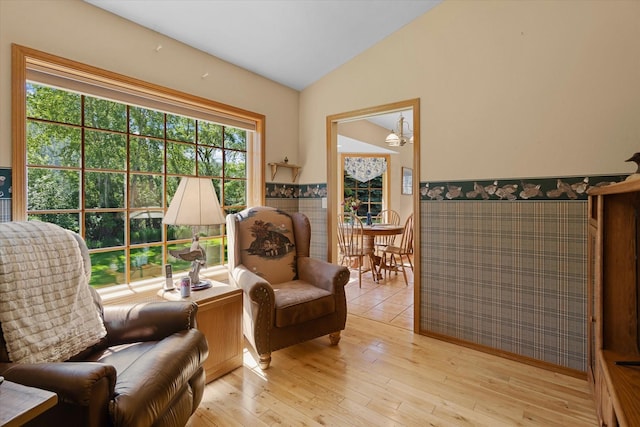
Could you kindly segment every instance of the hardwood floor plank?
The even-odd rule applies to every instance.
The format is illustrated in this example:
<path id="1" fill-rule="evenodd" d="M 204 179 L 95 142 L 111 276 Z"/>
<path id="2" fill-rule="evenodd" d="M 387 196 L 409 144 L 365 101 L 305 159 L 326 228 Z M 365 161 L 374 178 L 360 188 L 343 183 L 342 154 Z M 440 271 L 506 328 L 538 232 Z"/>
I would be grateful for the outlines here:
<path id="1" fill-rule="evenodd" d="M 465 426 L 482 427 L 503 427 L 519 425 L 504 419 L 498 419 L 480 414 L 471 409 L 454 405 L 443 405 L 438 407 L 434 411 L 434 416 L 435 416 L 444 421 L 446 426 L 452 426 L 461 427 Z"/>
<path id="2" fill-rule="evenodd" d="M 542 427 L 561 426 L 596 427 L 595 407 L 587 381 L 553 372 L 428 337 L 412 333 L 413 315 L 410 305 L 413 301 L 413 286 L 393 277 L 378 284 L 364 277 L 362 288 L 358 288 L 357 280 L 347 285 L 348 299 L 359 300 L 360 304 L 348 303 L 349 315 L 339 346 L 330 346 L 327 336 L 274 352 L 271 367 L 264 372 L 258 368 L 255 355 L 250 348 L 246 348 L 244 366 L 207 385 L 203 401 L 190 421 L 189 427 L 234 426 L 430 426 L 447 427 L 470 426 L 504 427 L 509 426 Z"/>
<path id="3" fill-rule="evenodd" d="M 370 426 L 375 426 L 386 427 L 399 425 L 395 421 L 377 412 L 373 411 L 366 405 L 362 405 L 346 398 L 340 405 L 340 407 L 352 414 L 353 417 L 357 418 L 353 425 Z M 367 403 L 367 405 L 370 401 L 370 398 Z"/>

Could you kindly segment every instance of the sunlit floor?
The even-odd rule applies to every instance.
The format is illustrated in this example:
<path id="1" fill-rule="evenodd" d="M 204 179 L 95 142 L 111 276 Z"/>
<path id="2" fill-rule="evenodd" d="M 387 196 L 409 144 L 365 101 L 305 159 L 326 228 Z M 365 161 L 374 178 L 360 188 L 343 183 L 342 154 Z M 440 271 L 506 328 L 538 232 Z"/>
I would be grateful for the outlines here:
<path id="1" fill-rule="evenodd" d="M 201 404 L 189 422 L 188 427 L 303 425 L 308 426 L 515 426 L 577 426 L 591 427 L 596 425 L 595 407 L 587 380 L 578 379 L 413 333 L 413 279 L 406 286 L 401 272 L 375 284 L 370 272 L 364 273 L 360 289 L 356 270 L 346 287 L 349 314 L 339 345 L 331 346 L 328 337 L 324 336 L 276 351 L 269 369 L 263 372 L 258 366 L 258 357 L 249 344 L 245 342 L 244 365 L 206 385 Z"/>
<path id="2" fill-rule="evenodd" d="M 378 283 L 373 282 L 372 273 L 368 271 L 362 274 L 362 288 L 358 287 L 358 269 L 352 269 L 350 281 L 345 288 L 347 299 L 348 313 L 411 330 L 413 329 L 414 292 L 413 281 L 413 273 L 407 268 L 408 285 L 405 284 L 402 273 L 391 272 Z"/>

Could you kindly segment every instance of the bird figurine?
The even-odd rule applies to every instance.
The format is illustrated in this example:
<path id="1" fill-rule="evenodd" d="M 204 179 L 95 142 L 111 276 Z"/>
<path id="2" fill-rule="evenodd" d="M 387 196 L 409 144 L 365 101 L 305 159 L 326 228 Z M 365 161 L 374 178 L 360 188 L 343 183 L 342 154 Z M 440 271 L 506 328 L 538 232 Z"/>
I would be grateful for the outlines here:
<path id="1" fill-rule="evenodd" d="M 635 162 L 637 166 L 637 168 L 635 172 L 627 177 L 626 180 L 640 179 L 640 152 L 637 152 L 630 158 L 625 161 L 628 162 Z"/>
<path id="2" fill-rule="evenodd" d="M 191 268 L 188 274 L 191 279 L 192 287 L 201 283 L 199 276 L 199 272 L 202 266 L 206 265 L 206 252 L 199 243 L 199 237 L 194 235 L 192 242 L 191 247 L 178 250 L 169 250 L 170 255 L 181 260 L 192 262 Z"/>

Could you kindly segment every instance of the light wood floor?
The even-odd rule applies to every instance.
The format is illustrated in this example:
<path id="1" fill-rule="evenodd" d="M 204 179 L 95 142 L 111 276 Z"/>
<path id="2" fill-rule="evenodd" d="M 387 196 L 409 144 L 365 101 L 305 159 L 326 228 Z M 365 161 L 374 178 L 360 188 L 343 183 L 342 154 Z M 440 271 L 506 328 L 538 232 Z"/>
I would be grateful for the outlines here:
<path id="1" fill-rule="evenodd" d="M 190 423 L 191 427 L 212 426 L 259 426 L 270 425 L 317 426 L 567 426 L 597 426 L 593 401 L 587 382 L 412 333 L 412 312 L 413 294 L 412 283 L 407 288 L 401 276 L 376 285 L 367 272 L 360 290 L 355 274 L 347 287 L 349 313 L 339 346 L 330 346 L 328 336 L 274 352 L 271 367 L 264 372 L 259 369 L 253 352 L 246 347 L 244 366 L 208 384 L 202 402 Z"/>

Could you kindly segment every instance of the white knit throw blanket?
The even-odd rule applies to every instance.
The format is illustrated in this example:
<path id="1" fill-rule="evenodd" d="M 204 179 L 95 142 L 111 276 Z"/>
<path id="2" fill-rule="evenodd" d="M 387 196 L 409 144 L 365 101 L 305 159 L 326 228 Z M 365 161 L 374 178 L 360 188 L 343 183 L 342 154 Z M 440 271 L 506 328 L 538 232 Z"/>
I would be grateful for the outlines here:
<path id="1" fill-rule="evenodd" d="M 15 363 L 57 362 L 66 360 L 99 341 L 107 335 L 102 320 L 93 301 L 79 246 L 71 232 L 52 224 L 34 221 L 0 223 L 0 322 L 10 359 Z"/>

